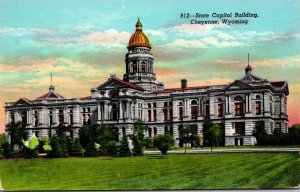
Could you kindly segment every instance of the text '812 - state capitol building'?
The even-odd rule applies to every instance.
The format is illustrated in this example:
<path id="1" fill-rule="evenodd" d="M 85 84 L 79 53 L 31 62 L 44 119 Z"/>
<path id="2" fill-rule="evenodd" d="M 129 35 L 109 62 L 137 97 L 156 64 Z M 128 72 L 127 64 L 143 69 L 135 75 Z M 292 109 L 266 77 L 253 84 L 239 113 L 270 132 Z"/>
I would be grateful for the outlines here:
<path id="1" fill-rule="evenodd" d="M 77 138 L 80 127 L 87 125 L 110 125 L 118 129 L 120 138 L 133 132 L 133 124 L 138 119 L 144 120 L 147 126 L 146 135 L 151 139 L 157 134 L 171 133 L 179 144 L 181 133 L 180 128 L 184 125 L 189 125 L 196 134 L 201 135 L 204 116 L 210 116 L 214 123 L 220 124 L 225 135 L 225 145 L 254 145 L 257 141 L 252 134 L 256 121 L 264 121 L 267 133 L 272 133 L 275 128 L 279 128 L 284 133 L 288 132 L 287 98 L 289 93 L 287 81 L 271 82 L 252 74 L 252 69 L 249 63 L 245 70 L 245 76 L 227 85 L 188 87 L 185 79 L 181 80 L 181 87 L 177 88 L 165 89 L 163 83 L 156 82 L 156 76 L 153 69 L 153 56 L 151 52 L 151 46 L 147 37 L 143 32 L 141 23 L 138 19 L 135 32 L 130 38 L 125 61 L 126 65 L 126 72 L 122 80 L 112 75 L 107 81 L 95 88 L 91 89 L 91 96 L 73 99 L 68 99 L 55 92 L 54 86 L 50 85 L 49 92 L 32 100 L 22 98 L 15 102 L 6 103 L 5 107 L 6 113 L 6 123 L 20 121 L 25 125 L 31 135 L 34 134 L 40 138 L 52 136 L 59 125 L 70 126 L 70 135 Z"/>

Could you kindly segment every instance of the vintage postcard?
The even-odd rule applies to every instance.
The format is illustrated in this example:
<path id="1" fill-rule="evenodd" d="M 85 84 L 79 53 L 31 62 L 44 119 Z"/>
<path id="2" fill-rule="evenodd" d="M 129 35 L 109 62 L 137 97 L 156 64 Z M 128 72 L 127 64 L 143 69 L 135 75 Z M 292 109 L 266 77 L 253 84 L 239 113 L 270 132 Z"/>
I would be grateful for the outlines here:
<path id="1" fill-rule="evenodd" d="M 245 1 L 231 0 L 210 1 L 206 0 L 114 0 L 110 1 L 98 0 L 21 0 L 0 0 L 0 190 L 212 190 L 267 189 L 299 189 L 300 179 L 300 48 L 300 0 L 249 0 Z"/>

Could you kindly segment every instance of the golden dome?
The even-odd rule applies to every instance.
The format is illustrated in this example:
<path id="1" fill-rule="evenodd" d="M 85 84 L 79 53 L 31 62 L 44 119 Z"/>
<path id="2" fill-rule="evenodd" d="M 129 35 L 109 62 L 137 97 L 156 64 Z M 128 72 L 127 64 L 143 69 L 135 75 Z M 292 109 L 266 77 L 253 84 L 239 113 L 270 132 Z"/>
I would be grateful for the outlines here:
<path id="1" fill-rule="evenodd" d="M 142 24 L 139 19 L 138 17 L 138 20 L 136 24 L 136 30 L 135 32 L 131 37 L 128 44 L 128 48 L 139 47 L 146 47 L 151 48 L 151 46 L 147 37 L 142 31 Z"/>

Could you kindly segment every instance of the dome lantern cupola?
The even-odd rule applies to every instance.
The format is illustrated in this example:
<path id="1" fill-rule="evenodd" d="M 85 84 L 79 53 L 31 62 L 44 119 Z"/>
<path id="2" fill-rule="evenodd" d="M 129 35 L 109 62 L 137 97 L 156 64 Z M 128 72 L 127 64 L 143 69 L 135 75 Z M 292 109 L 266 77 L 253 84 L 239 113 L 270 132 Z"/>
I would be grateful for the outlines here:
<path id="1" fill-rule="evenodd" d="M 139 17 L 138 20 L 136 24 L 136 30 L 134 34 L 131 37 L 129 41 L 128 46 L 127 48 L 130 49 L 136 47 L 146 47 L 150 49 L 151 49 L 151 46 L 147 36 L 143 33 L 142 28 L 142 22 L 141 24 Z"/>
<path id="2" fill-rule="evenodd" d="M 245 69 L 245 74 L 247 75 L 251 75 L 252 69 L 252 68 L 249 63 L 249 52 L 248 55 L 248 64 L 246 68 Z"/>

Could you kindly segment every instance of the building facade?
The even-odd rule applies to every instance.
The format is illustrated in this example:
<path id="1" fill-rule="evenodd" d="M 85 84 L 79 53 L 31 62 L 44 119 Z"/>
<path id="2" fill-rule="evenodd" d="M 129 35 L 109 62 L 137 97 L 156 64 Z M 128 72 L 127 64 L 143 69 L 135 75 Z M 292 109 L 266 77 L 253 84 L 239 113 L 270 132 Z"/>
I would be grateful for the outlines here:
<path id="1" fill-rule="evenodd" d="M 141 23 L 138 19 L 135 32 L 131 37 L 128 44 L 128 51 L 125 58 L 126 72 L 122 80 L 114 75 L 110 76 L 107 81 L 97 87 L 91 89 L 91 95 L 83 98 L 69 99 L 55 92 L 55 87 L 51 84 L 47 93 L 32 100 L 21 98 L 15 102 L 5 103 L 6 123 L 21 121 L 26 127 L 30 135 L 34 134 L 40 138 L 52 136 L 56 132 L 59 125 L 70 126 L 70 132 L 73 137 L 77 137 L 80 127 L 87 125 L 109 125 L 118 129 L 120 138 L 133 132 L 134 122 L 139 119 L 145 121 L 147 128 L 146 135 L 151 139 L 157 134 L 171 133 L 179 145 L 181 134 L 181 127 L 188 124 L 196 134 L 202 135 L 202 128 L 204 117 L 209 115 L 213 122 L 221 125 L 225 140 L 225 145 L 254 145 L 257 141 L 252 134 L 256 121 L 264 121 L 267 133 L 272 133 L 276 127 L 284 133 L 288 132 L 287 99 L 289 93 L 287 81 L 272 82 L 254 75 L 250 65 L 246 66 L 244 76 L 227 85 L 221 85 L 188 87 L 185 79 L 181 79 L 181 87 L 177 88 L 165 89 L 163 83 L 156 82 L 156 75 L 154 71 L 154 58 L 151 52 L 151 46 L 147 37 L 143 32 Z"/>

